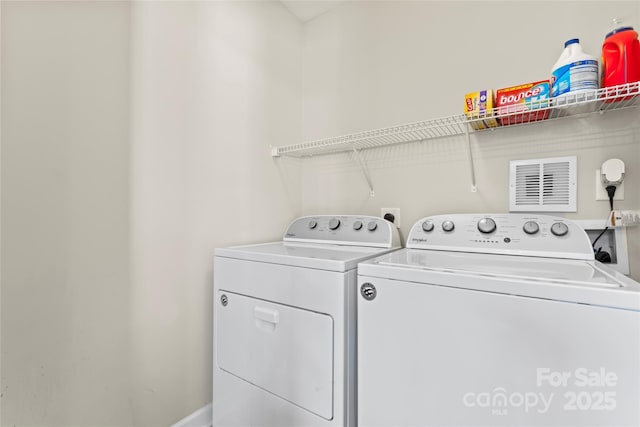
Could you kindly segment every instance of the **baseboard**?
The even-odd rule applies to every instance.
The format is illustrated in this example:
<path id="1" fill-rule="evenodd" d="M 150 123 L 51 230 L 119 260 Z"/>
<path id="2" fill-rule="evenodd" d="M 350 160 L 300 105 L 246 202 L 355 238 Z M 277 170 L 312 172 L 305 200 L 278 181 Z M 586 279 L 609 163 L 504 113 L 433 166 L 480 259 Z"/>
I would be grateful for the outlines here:
<path id="1" fill-rule="evenodd" d="M 211 427 L 212 423 L 212 404 L 210 403 L 197 410 L 191 414 L 171 426 L 173 427 Z"/>

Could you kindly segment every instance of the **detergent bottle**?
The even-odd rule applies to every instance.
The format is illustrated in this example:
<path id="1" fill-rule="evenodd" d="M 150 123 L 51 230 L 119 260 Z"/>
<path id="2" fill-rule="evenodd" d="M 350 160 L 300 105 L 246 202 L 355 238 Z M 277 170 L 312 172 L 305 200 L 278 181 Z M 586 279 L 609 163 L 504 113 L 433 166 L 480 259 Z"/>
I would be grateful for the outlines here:
<path id="1" fill-rule="evenodd" d="M 638 32 L 635 31 L 632 26 L 625 24 L 620 19 L 613 19 L 611 30 L 607 35 L 604 41 L 602 49 L 602 87 L 610 87 L 640 81 L 640 43 L 638 39 Z"/>

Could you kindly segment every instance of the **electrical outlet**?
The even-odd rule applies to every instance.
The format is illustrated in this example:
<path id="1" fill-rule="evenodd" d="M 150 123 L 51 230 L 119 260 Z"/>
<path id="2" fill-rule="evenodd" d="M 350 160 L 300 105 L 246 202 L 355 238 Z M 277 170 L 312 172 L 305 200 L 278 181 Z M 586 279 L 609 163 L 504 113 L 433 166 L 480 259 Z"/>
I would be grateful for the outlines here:
<path id="1" fill-rule="evenodd" d="M 606 186 L 602 184 L 601 179 L 601 173 L 600 169 L 596 169 L 596 201 L 608 201 L 609 199 L 607 192 L 605 188 Z M 624 200 L 624 181 L 617 187 L 614 197 L 614 201 L 619 200 Z"/>
<path id="2" fill-rule="evenodd" d="M 391 214 L 395 217 L 393 223 L 397 226 L 395 227 L 399 228 L 401 227 L 400 214 L 400 208 L 381 208 L 381 216 L 383 219 L 386 214 Z"/>

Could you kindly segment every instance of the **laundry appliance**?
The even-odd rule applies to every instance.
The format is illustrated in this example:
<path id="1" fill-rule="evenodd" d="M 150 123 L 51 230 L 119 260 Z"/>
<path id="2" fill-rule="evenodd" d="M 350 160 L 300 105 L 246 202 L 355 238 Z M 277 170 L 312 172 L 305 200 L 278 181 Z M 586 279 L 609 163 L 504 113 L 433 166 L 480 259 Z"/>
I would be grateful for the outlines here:
<path id="1" fill-rule="evenodd" d="M 358 426 L 640 426 L 640 284 L 594 260 L 592 246 L 584 230 L 565 218 L 526 214 L 457 214 L 432 216 L 418 221 L 411 229 L 405 248 L 362 263 L 358 269 Z"/>
<path id="2" fill-rule="evenodd" d="M 214 350 L 213 383 L 213 426 L 273 426 L 355 426 L 356 345 L 357 263 L 401 247 L 396 226 L 380 218 L 367 216 L 309 216 L 296 219 L 288 227 L 282 241 L 254 245 L 216 249 L 214 264 Z"/>

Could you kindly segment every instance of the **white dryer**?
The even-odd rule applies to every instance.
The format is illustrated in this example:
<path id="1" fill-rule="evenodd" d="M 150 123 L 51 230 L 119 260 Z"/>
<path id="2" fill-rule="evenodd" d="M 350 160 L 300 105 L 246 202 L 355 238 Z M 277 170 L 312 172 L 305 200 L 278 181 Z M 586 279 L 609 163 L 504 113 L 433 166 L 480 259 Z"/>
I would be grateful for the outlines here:
<path id="1" fill-rule="evenodd" d="M 413 225 L 406 248 L 365 262 L 358 267 L 358 407 L 358 426 L 640 426 L 640 284 L 594 260 L 592 247 L 585 232 L 571 221 L 553 216 L 514 214 L 490 215 L 457 214 L 428 217 Z"/>
<path id="2" fill-rule="evenodd" d="M 357 278 L 357 263 L 401 247 L 396 227 L 381 218 L 362 216 L 311 216 L 297 219 L 289 225 L 282 241 L 264 244 L 216 249 L 214 264 L 214 349 L 213 382 L 213 426 L 273 426 L 355 426 L 355 366 Z"/>

